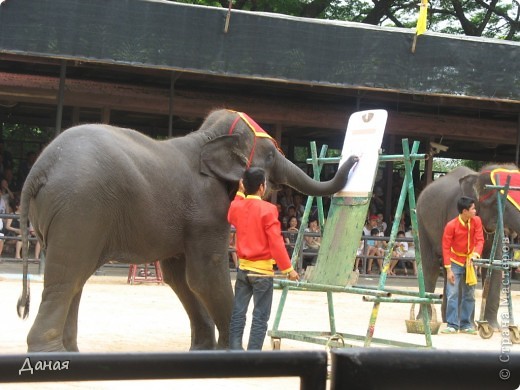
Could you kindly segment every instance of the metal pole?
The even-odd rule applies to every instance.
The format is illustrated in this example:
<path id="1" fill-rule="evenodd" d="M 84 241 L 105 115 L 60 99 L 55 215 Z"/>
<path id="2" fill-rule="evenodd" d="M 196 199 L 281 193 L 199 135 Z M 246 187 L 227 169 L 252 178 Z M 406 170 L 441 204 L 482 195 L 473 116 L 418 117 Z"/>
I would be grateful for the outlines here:
<path id="1" fill-rule="evenodd" d="M 56 118 L 55 137 L 56 137 L 60 134 L 62 125 L 63 102 L 64 98 L 64 93 L 66 73 L 66 61 L 62 60 L 60 67 L 60 78 L 58 94 L 57 98 L 58 102 Z"/>

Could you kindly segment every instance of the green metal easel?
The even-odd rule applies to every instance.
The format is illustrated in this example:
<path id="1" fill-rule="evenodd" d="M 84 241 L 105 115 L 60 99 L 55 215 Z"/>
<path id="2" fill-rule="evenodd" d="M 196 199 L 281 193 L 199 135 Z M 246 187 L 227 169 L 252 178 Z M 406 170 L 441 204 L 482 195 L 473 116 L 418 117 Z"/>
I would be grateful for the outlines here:
<path id="1" fill-rule="evenodd" d="M 405 176 L 392 227 L 387 252 L 384 259 L 383 267 L 377 288 L 362 286 L 348 286 L 348 281 L 353 271 L 355 260 L 372 193 L 362 197 L 348 196 L 335 196 L 332 200 L 315 267 L 308 280 L 296 282 L 279 279 L 275 280 L 277 287 L 283 288 L 273 327 L 269 332 L 272 342 L 273 349 L 279 349 L 283 338 L 326 345 L 332 347 L 347 346 L 346 340 L 362 341 L 366 347 L 374 343 L 402 347 L 432 347 L 430 321 L 427 306 L 441 303 L 441 295 L 425 292 L 423 272 L 420 254 L 420 245 L 417 234 L 417 219 L 415 209 L 415 197 L 412 172 L 415 161 L 426 158 L 425 154 L 417 154 L 420 142 L 414 141 L 411 151 L 407 139 L 402 139 L 403 155 L 379 156 L 379 162 L 404 161 L 405 167 Z M 420 345 L 399 341 L 373 337 L 376 322 L 381 302 L 404 303 L 419 304 L 423 306 L 423 321 L 426 345 Z M 330 329 L 326 332 L 279 330 L 281 319 L 288 294 L 292 290 L 325 292 L 327 296 Z M 411 291 L 385 288 L 386 279 L 405 202 L 407 198 L 410 210 L 417 267 L 418 291 Z M 335 321 L 333 297 L 334 292 L 350 293 L 363 295 L 363 301 L 374 303 L 366 335 L 357 335 L 338 332 Z M 323 164 L 338 163 L 340 158 L 325 158 L 326 147 L 323 148 L 318 158 L 315 143 L 311 143 L 311 160 L 314 170 L 314 177 L 318 180 Z M 313 202 L 313 197 L 309 197 L 306 206 L 292 259 L 293 267 L 297 264 L 303 239 L 303 231 L 308 219 Z M 319 223 L 323 225 L 324 216 L 321 198 L 318 198 Z M 377 166 L 373 176 L 372 187 L 376 176 Z M 403 296 L 397 299 L 394 295 Z"/>

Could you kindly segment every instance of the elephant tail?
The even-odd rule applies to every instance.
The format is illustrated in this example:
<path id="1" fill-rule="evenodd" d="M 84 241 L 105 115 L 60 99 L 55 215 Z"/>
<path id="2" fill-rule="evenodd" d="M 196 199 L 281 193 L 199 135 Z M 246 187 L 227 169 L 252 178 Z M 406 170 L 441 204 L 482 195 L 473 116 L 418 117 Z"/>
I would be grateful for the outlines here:
<path id="1" fill-rule="evenodd" d="M 37 191 L 35 193 L 35 186 L 30 183 L 31 175 L 29 175 L 23 188 L 21 196 L 20 207 L 20 224 L 22 244 L 23 272 L 23 288 L 22 293 L 17 302 L 17 312 L 19 317 L 23 319 L 27 318 L 29 314 L 30 302 L 30 284 L 28 276 L 28 239 L 29 232 L 28 228 L 29 222 L 29 209 L 31 200 Z"/>

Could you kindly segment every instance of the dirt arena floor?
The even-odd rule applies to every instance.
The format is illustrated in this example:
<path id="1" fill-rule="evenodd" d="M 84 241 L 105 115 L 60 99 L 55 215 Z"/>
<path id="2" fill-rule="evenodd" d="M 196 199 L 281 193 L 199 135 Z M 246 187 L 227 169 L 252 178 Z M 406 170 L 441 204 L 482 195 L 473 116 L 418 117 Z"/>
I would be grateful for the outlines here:
<path id="1" fill-rule="evenodd" d="M 85 287 L 80 308 L 79 337 L 78 342 L 81 352 L 183 352 L 189 350 L 190 330 L 189 321 L 180 303 L 168 286 L 153 284 L 127 284 L 126 276 L 122 274 L 113 276 L 93 276 Z M 277 378 L 273 379 L 246 379 L 147 381 L 82 382 L 31 384 L 0 384 L 0 389 L 137 389 L 149 385 L 156 389 L 196 389 L 201 388 L 224 389 L 299 389 L 299 378 Z M 3 354 L 24 354 L 26 350 L 26 336 L 34 320 L 40 300 L 42 289 L 42 282 L 36 279 L 31 282 L 31 310 L 29 318 L 24 321 L 18 318 L 15 307 L 22 288 L 20 275 L 0 273 L 0 302 L 1 320 L 0 347 Z M 290 292 L 282 319 L 280 329 L 295 330 L 328 330 L 328 320 L 326 294 L 313 292 Z M 334 294 L 336 322 L 338 331 L 352 334 L 365 335 L 373 303 L 362 302 L 362 296 L 353 294 Z M 424 336 L 407 333 L 405 323 L 410 314 L 410 304 L 396 303 L 382 303 L 375 329 L 375 337 L 425 344 Z M 503 342 L 500 333 L 495 333 L 492 338 L 485 340 L 476 335 L 432 335 L 433 347 L 437 349 L 487 350 L 496 351 L 498 359 Z M 283 339 L 281 345 L 281 350 L 294 350 L 325 349 L 319 345 Z M 513 307 L 516 319 L 520 318 L 520 290 L 518 282 L 512 293 Z M 275 290 L 271 325 L 279 302 L 280 290 Z M 481 303 L 481 286 L 477 290 L 477 314 Z M 266 337 L 264 350 L 270 350 L 270 338 Z M 364 278 L 360 282 L 377 283 L 377 279 Z M 386 285 L 405 284 L 395 278 Z M 408 280 L 406 289 L 418 290 Z M 514 345 L 512 351 L 520 351 L 520 345 Z M 251 314 L 249 313 L 246 331 L 247 336 Z M 500 307 L 500 313 L 506 312 L 508 308 Z"/>

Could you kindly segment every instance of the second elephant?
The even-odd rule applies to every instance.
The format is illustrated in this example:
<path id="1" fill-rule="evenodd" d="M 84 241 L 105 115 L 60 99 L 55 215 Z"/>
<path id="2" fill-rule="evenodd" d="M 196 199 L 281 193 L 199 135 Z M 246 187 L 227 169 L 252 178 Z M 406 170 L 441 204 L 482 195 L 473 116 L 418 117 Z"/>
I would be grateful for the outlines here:
<path id="1" fill-rule="evenodd" d="M 519 175 L 517 165 L 486 165 L 480 172 L 476 172 L 466 167 L 459 167 L 427 186 L 421 193 L 417 202 L 417 215 L 422 264 L 424 273 L 426 291 L 434 292 L 437 280 L 442 266 L 442 237 L 445 224 L 458 214 L 456 206 L 459 197 L 465 195 L 474 199 L 478 214 L 482 219 L 486 241 L 484 249 L 483 258 L 489 258 L 490 251 L 497 222 L 497 191 L 485 189 L 485 184 L 492 184 L 490 174 L 497 169 L 506 171 L 513 175 Z M 490 289 L 487 300 L 484 318 L 495 330 L 500 327 L 497 318 L 499 304 L 502 275 L 502 271 L 492 271 Z M 511 202 L 506 201 L 504 216 L 504 226 L 511 231 L 520 232 L 520 211 Z M 445 322 L 445 293 L 442 308 L 443 320 Z"/>

